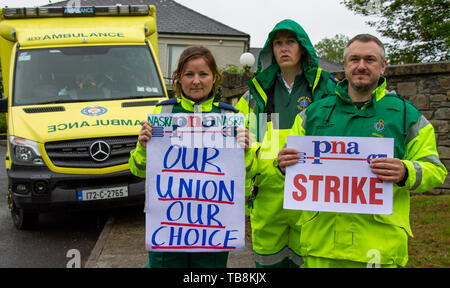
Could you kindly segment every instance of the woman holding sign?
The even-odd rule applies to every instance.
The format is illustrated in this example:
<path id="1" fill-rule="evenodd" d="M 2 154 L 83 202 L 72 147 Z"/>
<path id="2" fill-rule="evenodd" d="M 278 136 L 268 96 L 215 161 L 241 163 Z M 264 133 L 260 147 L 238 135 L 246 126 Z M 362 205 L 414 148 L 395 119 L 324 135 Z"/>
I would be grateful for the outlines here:
<path id="1" fill-rule="evenodd" d="M 173 72 L 173 77 L 176 95 L 177 97 L 157 104 L 153 112 L 155 114 L 166 113 L 235 113 L 239 111 L 229 105 L 213 101 L 220 76 L 213 54 L 206 48 L 201 46 L 193 46 L 185 49 L 179 59 L 177 69 Z M 147 267 L 154 268 L 226 268 L 228 256 L 228 252 L 200 252 L 196 253 L 182 252 L 157 252 L 149 251 L 149 262 Z M 133 174 L 142 178 L 146 178 L 146 149 L 147 143 L 152 137 L 152 125 L 147 121 L 142 121 L 142 128 L 139 134 L 137 145 L 135 150 L 131 152 L 131 156 L 129 162 L 130 169 Z M 247 152 L 249 145 L 249 135 L 247 129 L 241 128 L 237 128 L 237 141 Z"/>

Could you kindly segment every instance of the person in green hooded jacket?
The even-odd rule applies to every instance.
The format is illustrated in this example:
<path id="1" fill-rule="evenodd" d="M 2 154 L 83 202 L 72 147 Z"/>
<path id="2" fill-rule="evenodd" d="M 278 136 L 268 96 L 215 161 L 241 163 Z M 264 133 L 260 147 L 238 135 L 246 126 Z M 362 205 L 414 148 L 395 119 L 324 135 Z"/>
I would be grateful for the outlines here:
<path id="1" fill-rule="evenodd" d="M 412 236 L 409 220 L 410 204 L 410 192 L 424 192 L 443 183 L 447 174 L 447 170 L 440 160 L 437 152 L 434 128 L 416 107 L 398 95 L 386 90 L 386 80 L 382 75 L 386 66 L 384 47 L 380 40 L 370 34 L 360 34 L 350 40 L 344 53 L 344 66 L 346 78 L 337 84 L 336 91 L 337 97 L 330 97 L 316 102 L 298 115 L 292 128 L 292 135 L 338 136 L 361 137 L 385 137 L 394 138 L 394 158 L 378 158 L 371 160 L 370 167 L 372 171 L 380 180 L 394 182 L 392 215 L 323 212 L 315 211 L 302 211 L 298 224 L 301 228 L 300 242 L 301 254 L 305 262 L 304 267 L 374 267 L 392 267 L 405 266 L 408 260 L 407 236 Z M 285 172 L 285 167 L 296 163 L 299 158 L 298 150 L 289 147 L 279 151 L 278 162 L 281 170 Z"/>
<path id="2" fill-rule="evenodd" d="M 239 111 L 247 116 L 247 124 L 253 139 L 251 151 L 253 162 L 247 165 L 246 184 L 246 191 L 249 201 L 253 248 L 255 255 L 255 261 L 256 267 L 298 267 L 303 263 L 299 253 L 299 243 L 300 231 L 295 224 L 298 219 L 298 211 L 283 210 L 283 200 L 284 180 L 280 178 L 280 172 L 277 166 L 277 154 L 286 141 L 287 136 L 297 114 L 302 111 L 312 102 L 334 93 L 335 83 L 328 72 L 322 70 L 318 65 L 318 58 L 311 42 L 307 34 L 299 24 L 288 19 L 278 23 L 269 34 L 268 38 L 258 57 L 258 66 L 255 77 L 248 82 L 248 90 L 240 99 L 236 106 Z"/>

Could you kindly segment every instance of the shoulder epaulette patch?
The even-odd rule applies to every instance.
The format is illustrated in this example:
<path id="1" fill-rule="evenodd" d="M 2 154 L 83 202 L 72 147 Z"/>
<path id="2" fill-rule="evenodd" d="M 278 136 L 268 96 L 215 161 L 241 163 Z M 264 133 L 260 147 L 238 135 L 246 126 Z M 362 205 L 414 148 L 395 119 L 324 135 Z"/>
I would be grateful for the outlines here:
<path id="1" fill-rule="evenodd" d="M 218 103 L 218 108 L 232 111 L 235 113 L 239 113 L 239 110 L 238 110 L 234 107 L 231 105 L 225 103 L 219 102 Z"/>
<path id="2" fill-rule="evenodd" d="M 330 79 L 336 84 L 339 82 L 337 78 L 332 74 L 330 74 Z"/>
<path id="3" fill-rule="evenodd" d="M 174 105 L 178 103 L 178 99 L 176 98 L 170 98 L 172 99 L 168 99 L 160 102 L 156 104 L 156 106 L 165 105 Z"/>

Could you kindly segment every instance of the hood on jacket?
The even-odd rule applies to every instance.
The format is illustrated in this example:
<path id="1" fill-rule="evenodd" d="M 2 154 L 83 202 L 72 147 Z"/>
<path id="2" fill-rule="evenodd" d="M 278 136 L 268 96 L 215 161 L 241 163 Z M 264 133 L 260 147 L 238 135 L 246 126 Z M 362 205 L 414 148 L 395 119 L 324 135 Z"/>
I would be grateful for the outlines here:
<path id="1" fill-rule="evenodd" d="M 267 89 L 270 85 L 279 69 L 273 54 L 273 47 L 272 42 L 276 32 L 280 30 L 288 30 L 293 32 L 300 44 L 306 49 L 306 53 L 303 55 L 301 60 L 302 64 L 302 68 L 308 82 L 312 84 L 314 80 L 316 71 L 318 67 L 318 58 L 313 45 L 304 29 L 296 22 L 289 19 L 285 19 L 277 24 L 269 34 L 265 44 L 258 57 L 257 72 L 256 70 L 257 80 L 260 82 L 264 89 Z"/>

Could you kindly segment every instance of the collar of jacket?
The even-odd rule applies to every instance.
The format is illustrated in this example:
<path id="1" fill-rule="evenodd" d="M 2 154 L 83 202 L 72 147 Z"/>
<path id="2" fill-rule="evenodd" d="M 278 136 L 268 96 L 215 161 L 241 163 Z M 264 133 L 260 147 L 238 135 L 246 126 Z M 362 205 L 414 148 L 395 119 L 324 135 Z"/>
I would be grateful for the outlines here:
<path id="1" fill-rule="evenodd" d="M 291 92 L 293 91 L 294 87 L 298 82 L 302 81 L 302 77 L 304 76 L 303 71 L 299 71 L 301 72 L 299 73 L 295 76 L 294 81 L 291 85 L 290 90 L 291 88 Z M 276 76 L 280 84 L 281 82 L 281 86 L 285 87 L 288 91 L 288 84 L 285 80 L 281 72 L 281 70 Z"/>
<path id="2" fill-rule="evenodd" d="M 276 64 L 271 64 L 268 68 L 261 72 L 256 75 L 255 77 L 260 84 L 263 89 L 266 90 L 271 87 L 276 78 L 278 73 L 280 73 L 280 67 Z M 314 67 L 308 66 L 310 67 L 303 67 L 302 72 L 304 75 L 306 80 L 311 88 L 316 87 L 322 73 L 322 69 L 319 67 Z"/>
<path id="3" fill-rule="evenodd" d="M 278 65 L 274 64 L 261 73 L 256 76 L 247 82 L 247 86 L 249 87 L 250 91 L 257 103 L 261 114 L 264 110 L 264 108 L 267 104 L 268 95 L 264 92 L 269 89 L 275 80 L 280 70 L 279 69 Z M 309 73 L 303 72 L 307 81 L 312 89 L 313 98 L 314 97 L 316 89 L 320 81 L 322 75 L 323 70 L 318 66 L 317 69 L 309 69 Z M 314 70 L 314 75 L 312 78 L 310 73 Z M 271 76 L 268 78 L 266 78 L 267 75 Z M 271 77 L 272 77 L 270 81 L 268 81 L 270 77 Z"/>
<path id="4" fill-rule="evenodd" d="M 348 94 L 348 86 L 349 84 L 347 79 L 344 79 L 337 84 L 336 89 L 336 93 L 343 101 L 348 103 L 353 104 L 353 102 Z M 376 102 L 380 101 L 386 94 L 386 80 L 384 77 L 380 77 L 377 88 L 371 93 L 372 97 L 375 101 Z"/>
<path id="5" fill-rule="evenodd" d="M 197 113 L 205 112 L 209 112 L 212 110 L 213 106 L 214 99 L 214 95 L 211 96 L 207 99 L 199 103 L 195 103 L 195 102 L 187 98 L 182 94 L 179 98 L 178 103 L 181 103 L 182 108 L 185 110 Z"/>

